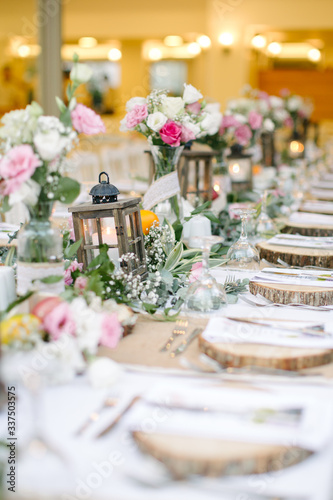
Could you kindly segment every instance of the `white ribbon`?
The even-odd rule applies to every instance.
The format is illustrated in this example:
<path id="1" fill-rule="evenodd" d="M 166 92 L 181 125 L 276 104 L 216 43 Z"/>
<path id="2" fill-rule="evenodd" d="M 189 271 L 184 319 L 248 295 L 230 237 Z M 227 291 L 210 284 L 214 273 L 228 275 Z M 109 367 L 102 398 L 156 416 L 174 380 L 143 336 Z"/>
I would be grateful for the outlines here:
<path id="1" fill-rule="evenodd" d="M 174 196 L 180 192 L 180 188 L 177 170 L 173 172 L 162 177 L 153 183 L 149 188 L 143 198 L 143 207 L 145 210 L 149 210 L 153 207 L 159 203 L 164 201 Z"/>

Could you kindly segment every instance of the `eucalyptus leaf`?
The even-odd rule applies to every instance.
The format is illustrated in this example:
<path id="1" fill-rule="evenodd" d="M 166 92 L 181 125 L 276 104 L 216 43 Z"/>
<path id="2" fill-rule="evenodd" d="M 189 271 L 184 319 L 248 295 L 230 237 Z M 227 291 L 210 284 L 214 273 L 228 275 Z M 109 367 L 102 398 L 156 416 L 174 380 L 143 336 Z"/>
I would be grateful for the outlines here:
<path id="1" fill-rule="evenodd" d="M 233 304 L 237 303 L 238 299 L 238 298 L 237 294 L 236 294 L 230 293 L 232 294 L 227 294 L 227 300 L 228 304 Z"/>
<path id="2" fill-rule="evenodd" d="M 1 207 L 1 212 L 5 213 L 6 212 L 10 210 L 12 208 L 9 203 L 9 196 L 4 196 L 2 200 Z"/>
<path id="3" fill-rule="evenodd" d="M 33 281 L 39 281 L 46 284 L 52 284 L 57 283 L 64 279 L 64 277 L 63 276 L 55 275 L 51 275 L 41 279 L 35 280 Z"/>
<path id="4" fill-rule="evenodd" d="M 54 193 L 54 199 L 59 200 L 65 204 L 69 204 L 73 202 L 77 198 L 80 193 L 80 184 L 75 180 L 68 177 L 60 177 L 58 182 L 56 191 Z"/>
<path id="5" fill-rule="evenodd" d="M 191 214 L 192 216 L 197 215 L 203 212 L 205 209 L 210 207 L 211 203 L 211 201 L 208 201 L 206 202 L 192 211 Z"/>
<path id="6" fill-rule="evenodd" d="M 81 239 L 77 241 L 64 250 L 64 257 L 68 259 L 74 256 L 77 252 L 81 245 L 83 238 L 79 238 Z"/>

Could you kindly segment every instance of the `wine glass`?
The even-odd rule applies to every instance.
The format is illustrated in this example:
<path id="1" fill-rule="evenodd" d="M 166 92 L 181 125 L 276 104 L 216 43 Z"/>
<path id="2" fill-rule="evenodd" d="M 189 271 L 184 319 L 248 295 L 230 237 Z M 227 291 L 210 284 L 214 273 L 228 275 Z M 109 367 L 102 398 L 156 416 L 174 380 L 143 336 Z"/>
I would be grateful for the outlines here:
<path id="1" fill-rule="evenodd" d="M 222 242 L 223 238 L 219 236 L 197 236 L 192 238 L 197 248 L 201 248 L 203 250 L 202 257 L 202 267 L 201 272 L 197 280 L 190 285 L 187 292 L 185 302 L 186 308 L 191 311 L 195 311 L 203 313 L 209 313 L 219 309 L 223 306 L 227 304 L 226 294 L 224 289 L 209 272 L 209 257 L 212 246 Z"/>
<path id="2" fill-rule="evenodd" d="M 261 205 L 261 210 L 257 222 L 256 231 L 259 236 L 263 235 L 270 232 L 277 232 L 277 229 L 273 221 L 269 216 L 267 212 L 267 200 L 268 194 L 273 192 L 273 190 L 265 189 L 263 193 Z"/>
<path id="3" fill-rule="evenodd" d="M 232 268 L 243 269 L 250 269 L 255 270 L 259 269 L 260 258 L 259 251 L 252 245 L 248 239 L 246 224 L 248 218 L 256 213 L 256 210 L 252 208 L 240 208 L 234 210 L 234 213 L 240 217 L 241 221 L 241 234 L 239 238 L 228 250 L 227 257 L 229 260 L 227 266 Z"/>

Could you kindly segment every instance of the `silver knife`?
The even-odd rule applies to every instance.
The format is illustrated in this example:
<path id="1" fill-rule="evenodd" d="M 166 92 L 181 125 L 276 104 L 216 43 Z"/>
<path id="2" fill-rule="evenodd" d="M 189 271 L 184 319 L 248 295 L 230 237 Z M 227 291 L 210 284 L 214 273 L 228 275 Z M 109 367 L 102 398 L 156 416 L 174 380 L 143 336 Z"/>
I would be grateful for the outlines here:
<path id="1" fill-rule="evenodd" d="M 196 328 L 189 336 L 189 337 L 182 342 L 179 347 L 178 347 L 170 353 L 170 357 L 172 357 L 172 358 L 179 355 L 179 354 L 183 353 L 188 346 L 203 330 L 202 328 Z"/>

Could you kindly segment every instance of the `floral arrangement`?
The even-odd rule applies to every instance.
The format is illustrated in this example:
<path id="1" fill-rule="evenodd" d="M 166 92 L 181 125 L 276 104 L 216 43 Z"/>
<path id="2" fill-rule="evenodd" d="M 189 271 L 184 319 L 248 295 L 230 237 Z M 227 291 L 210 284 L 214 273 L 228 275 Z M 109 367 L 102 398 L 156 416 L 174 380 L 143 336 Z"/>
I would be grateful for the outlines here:
<path id="1" fill-rule="evenodd" d="M 313 111 L 313 104 L 310 99 L 306 99 L 301 96 L 292 93 L 287 89 L 281 89 L 281 97 L 283 98 L 284 102 L 285 109 L 289 112 L 291 120 L 290 125 L 296 127 L 299 121 L 305 119 L 309 119 Z"/>
<path id="2" fill-rule="evenodd" d="M 152 145 L 178 147 L 196 139 L 202 131 L 197 114 L 192 111 L 201 106 L 199 100 L 203 97 L 201 93 L 191 85 L 184 84 L 184 91 L 182 97 L 176 97 L 168 96 L 167 90 L 154 90 L 146 97 L 134 97 L 129 100 L 126 105 L 127 114 L 121 122 L 120 131 L 137 131 L 144 135 Z"/>
<path id="3" fill-rule="evenodd" d="M 56 99 L 60 112 L 60 118 L 53 116 L 45 116 L 41 107 L 34 102 L 22 110 L 15 110 L 4 115 L 1 120 L 3 125 L 0 129 L 0 195 L 2 199 L 2 211 L 10 209 L 15 203 L 22 202 L 29 206 L 34 206 L 40 202 L 59 201 L 65 203 L 72 203 L 80 192 L 80 184 L 75 180 L 65 175 L 69 166 L 66 157 L 69 152 L 76 144 L 78 133 L 82 133 L 90 135 L 105 131 L 105 127 L 100 117 L 84 105 L 78 104 L 74 95 L 77 88 L 80 84 L 88 81 L 92 73 L 89 67 L 79 63 L 76 56 L 70 76 L 71 80 L 67 90 L 68 106 L 60 99 Z"/>

